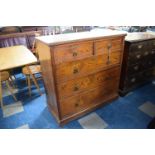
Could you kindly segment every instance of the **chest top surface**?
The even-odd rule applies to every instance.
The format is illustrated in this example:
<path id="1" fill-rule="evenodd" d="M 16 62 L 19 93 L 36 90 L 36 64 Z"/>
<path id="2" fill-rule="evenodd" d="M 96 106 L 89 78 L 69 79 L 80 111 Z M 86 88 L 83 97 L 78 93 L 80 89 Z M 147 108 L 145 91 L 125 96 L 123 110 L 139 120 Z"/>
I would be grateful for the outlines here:
<path id="1" fill-rule="evenodd" d="M 128 33 L 126 37 L 125 36 L 125 41 L 133 43 L 132 42 L 146 41 L 145 40 L 155 39 L 155 33 L 151 32 L 153 33 L 149 32 L 136 32 L 134 33 Z"/>
<path id="2" fill-rule="evenodd" d="M 52 35 L 46 36 L 36 37 L 36 39 L 42 42 L 43 42 L 48 45 L 57 45 L 67 43 L 78 41 L 82 41 L 92 39 L 99 39 L 104 37 L 107 38 L 105 37 L 118 36 L 125 36 L 126 34 L 127 33 L 123 31 L 109 30 L 102 30 L 98 31 L 82 32 L 74 33 L 64 34 Z"/>

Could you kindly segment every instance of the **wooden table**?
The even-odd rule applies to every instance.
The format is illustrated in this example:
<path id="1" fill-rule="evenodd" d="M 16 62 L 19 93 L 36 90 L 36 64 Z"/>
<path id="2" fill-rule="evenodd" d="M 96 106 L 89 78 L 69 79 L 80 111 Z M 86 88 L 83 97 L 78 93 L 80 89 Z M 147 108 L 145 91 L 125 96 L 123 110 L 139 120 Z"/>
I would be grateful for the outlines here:
<path id="1" fill-rule="evenodd" d="M 20 46 L 14 46 L 2 48 L 0 48 L 0 75 L 1 73 L 1 71 L 8 70 L 19 67 L 26 66 L 29 71 L 31 75 L 33 82 L 36 83 L 36 81 L 33 74 L 31 72 L 28 66 L 26 65 L 29 65 L 37 62 L 37 58 L 35 57 L 31 51 L 24 46 L 22 45 L 18 45 Z M 1 82 L 1 75 L 0 76 L 0 84 Z M 0 96 L 1 99 L 3 97 L 1 96 Z M 0 95 L 2 95 L 1 93 L 0 91 Z M 40 90 L 39 87 L 38 89 Z M 0 86 L 1 87 L 1 83 Z M 0 89 L 1 91 L 1 88 Z"/>

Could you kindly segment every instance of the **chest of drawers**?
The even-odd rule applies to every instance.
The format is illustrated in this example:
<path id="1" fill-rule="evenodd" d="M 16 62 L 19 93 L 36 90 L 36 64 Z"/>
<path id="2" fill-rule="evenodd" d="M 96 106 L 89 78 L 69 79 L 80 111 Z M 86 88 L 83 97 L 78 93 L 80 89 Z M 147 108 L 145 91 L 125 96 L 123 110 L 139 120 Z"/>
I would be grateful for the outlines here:
<path id="1" fill-rule="evenodd" d="M 36 41 L 36 45 L 39 56 L 46 91 L 47 97 L 48 106 L 50 110 L 57 119 L 58 123 L 63 124 L 78 117 L 83 115 L 108 102 L 118 97 L 118 90 L 122 57 L 124 46 L 124 40 L 125 34 L 121 32 L 115 32 L 108 34 L 102 33 L 82 32 L 80 33 L 66 34 L 54 36 L 38 37 Z"/>
<path id="2" fill-rule="evenodd" d="M 125 48 L 123 60 L 121 73 L 120 88 L 120 94 L 123 95 L 124 95 L 135 88 L 136 88 L 154 79 L 155 75 L 154 73 L 155 69 L 155 35 L 151 34 L 147 32 L 144 32 L 140 33 L 132 33 L 128 35 L 125 39 Z"/>

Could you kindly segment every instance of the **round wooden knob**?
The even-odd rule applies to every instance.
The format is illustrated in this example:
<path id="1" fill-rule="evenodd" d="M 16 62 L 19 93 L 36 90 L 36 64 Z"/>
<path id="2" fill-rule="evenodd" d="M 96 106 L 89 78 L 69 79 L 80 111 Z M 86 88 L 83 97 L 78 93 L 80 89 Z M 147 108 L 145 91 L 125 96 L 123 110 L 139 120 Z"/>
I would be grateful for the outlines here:
<path id="1" fill-rule="evenodd" d="M 73 52 L 73 55 L 74 57 L 78 55 L 78 53 L 77 52 Z"/>
<path id="2" fill-rule="evenodd" d="M 139 55 L 135 56 L 139 59 L 141 56 L 142 55 Z"/>
<path id="3" fill-rule="evenodd" d="M 135 65 L 134 70 L 138 70 L 138 66 L 136 66 Z"/>
<path id="4" fill-rule="evenodd" d="M 74 91 L 78 91 L 79 89 L 78 85 L 77 87 L 76 85 L 74 88 Z"/>
<path id="5" fill-rule="evenodd" d="M 138 45 L 138 49 L 141 49 L 142 47 L 142 45 Z"/>
<path id="6" fill-rule="evenodd" d="M 78 68 L 74 68 L 73 71 L 74 75 L 75 74 L 79 72 Z"/>
<path id="7" fill-rule="evenodd" d="M 79 103 L 75 103 L 75 107 L 78 107 L 79 105 Z"/>

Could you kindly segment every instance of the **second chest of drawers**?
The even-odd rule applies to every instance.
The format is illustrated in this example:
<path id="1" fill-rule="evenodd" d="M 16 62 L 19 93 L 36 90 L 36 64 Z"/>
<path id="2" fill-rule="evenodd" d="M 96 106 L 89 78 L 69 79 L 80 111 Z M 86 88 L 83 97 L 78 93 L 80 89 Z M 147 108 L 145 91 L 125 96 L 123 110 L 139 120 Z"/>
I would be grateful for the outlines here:
<path id="1" fill-rule="evenodd" d="M 126 37 L 125 46 L 125 48 L 123 60 L 121 75 L 120 88 L 120 94 L 123 95 L 127 94 L 130 91 L 154 79 L 155 75 L 154 73 L 155 69 L 155 35 L 152 35 L 146 32 L 142 32 L 144 33 L 133 33 Z"/>

